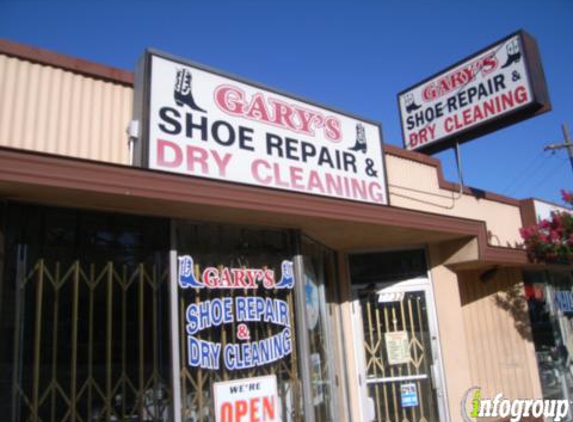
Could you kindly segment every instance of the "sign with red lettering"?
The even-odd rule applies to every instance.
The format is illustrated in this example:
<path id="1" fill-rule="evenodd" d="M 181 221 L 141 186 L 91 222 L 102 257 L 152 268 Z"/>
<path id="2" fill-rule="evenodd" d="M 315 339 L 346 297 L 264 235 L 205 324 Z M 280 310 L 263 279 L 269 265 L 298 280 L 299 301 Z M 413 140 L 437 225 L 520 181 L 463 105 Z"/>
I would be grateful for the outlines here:
<path id="1" fill-rule="evenodd" d="M 144 58 L 144 70 L 135 79 L 143 81 L 136 93 L 136 104 L 142 104 L 141 116 L 144 123 L 142 137 L 144 142 L 136 155 L 140 164 L 152 169 L 211 179 L 378 204 L 387 204 L 384 163 L 382 156 L 381 126 L 373 122 L 327 108 L 233 77 L 158 52 L 148 51 Z"/>
<path id="2" fill-rule="evenodd" d="M 232 381 L 214 383 L 215 422 L 279 422 L 282 420 L 280 412 L 279 399 L 277 391 L 277 380 L 275 375 L 266 376 Z"/>
<path id="3" fill-rule="evenodd" d="M 404 144 L 406 149 L 432 153 L 451 147 L 456 141 L 461 143 L 549 110 L 550 104 L 542 68 L 534 39 L 523 31 L 519 31 L 455 65 L 404 91 L 398 95 Z"/>

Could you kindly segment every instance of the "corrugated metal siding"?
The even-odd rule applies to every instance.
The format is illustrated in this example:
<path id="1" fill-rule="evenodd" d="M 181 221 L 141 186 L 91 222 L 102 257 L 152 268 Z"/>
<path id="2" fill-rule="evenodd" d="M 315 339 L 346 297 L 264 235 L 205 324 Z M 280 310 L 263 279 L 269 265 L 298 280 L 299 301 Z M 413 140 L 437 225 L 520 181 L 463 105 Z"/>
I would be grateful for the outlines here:
<path id="1" fill-rule="evenodd" d="M 470 271 L 459 274 L 460 284 L 460 293 L 468 350 L 472 382 L 483 389 L 483 398 L 492 398 L 498 393 L 503 393 L 506 398 L 534 398 L 539 396 L 541 392 L 527 307 L 524 294 L 521 273 L 518 269 L 501 269 L 493 280 L 486 283 L 479 281 L 479 271 Z"/>
<path id="2" fill-rule="evenodd" d="M 121 164 L 129 164 L 126 128 L 131 118 L 133 92 L 132 88 L 83 76 L 65 70 L 33 63 L 6 56 L 0 54 L 0 145 L 15 148 Z"/>

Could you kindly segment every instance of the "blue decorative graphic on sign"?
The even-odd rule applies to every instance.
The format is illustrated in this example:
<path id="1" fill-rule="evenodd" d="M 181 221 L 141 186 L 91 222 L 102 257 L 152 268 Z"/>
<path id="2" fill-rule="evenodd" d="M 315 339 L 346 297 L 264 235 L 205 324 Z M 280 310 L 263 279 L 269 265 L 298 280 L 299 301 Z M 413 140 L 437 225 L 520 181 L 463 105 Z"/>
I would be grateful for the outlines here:
<path id="1" fill-rule="evenodd" d="M 186 255 L 178 258 L 179 262 L 179 273 L 178 282 L 180 287 L 185 289 L 188 288 L 204 288 L 203 284 L 197 281 L 194 274 L 194 264 L 193 260 L 191 256 Z"/>
<path id="2" fill-rule="evenodd" d="M 402 407 L 414 407 L 419 405 L 418 395 L 415 383 L 409 383 L 400 385 L 401 398 L 401 403 Z"/>
<path id="3" fill-rule="evenodd" d="M 288 289 L 292 289 L 294 285 L 293 262 L 291 261 L 283 260 L 281 266 L 281 270 L 282 272 L 280 281 L 275 285 L 275 288 L 280 289 L 286 288 Z"/>

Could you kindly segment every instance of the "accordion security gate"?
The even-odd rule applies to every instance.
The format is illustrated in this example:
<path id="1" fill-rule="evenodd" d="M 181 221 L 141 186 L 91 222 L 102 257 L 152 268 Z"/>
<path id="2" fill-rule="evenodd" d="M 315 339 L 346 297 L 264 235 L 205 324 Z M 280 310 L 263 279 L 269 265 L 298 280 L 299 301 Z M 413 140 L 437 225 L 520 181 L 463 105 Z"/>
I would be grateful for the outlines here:
<path id="1" fill-rule="evenodd" d="M 440 400 L 443 395 L 441 388 L 441 375 L 435 358 L 437 339 L 435 330 L 429 314 L 431 301 L 429 293 L 429 285 L 412 286 L 405 288 L 394 287 L 384 288 L 380 284 L 355 287 L 356 299 L 354 303 L 355 328 L 362 343 L 362 351 L 363 357 L 360 372 L 365 375 L 366 389 L 365 393 L 374 401 L 375 422 L 438 422 L 442 413 Z"/>
<path id="2" fill-rule="evenodd" d="M 276 376 L 280 411 L 284 422 L 303 420 L 303 387 L 299 372 L 298 335 L 291 335 L 291 353 L 276 361 L 247 369 L 229 370 L 222 362 L 218 370 L 190 366 L 187 361 L 186 324 L 185 314 L 187 306 L 225 298 L 234 300 L 238 297 L 252 298 L 257 296 L 266 299 L 278 299 L 287 304 L 291 333 L 297 333 L 295 310 L 295 291 L 290 289 L 265 289 L 260 286 L 254 289 L 198 289 L 178 290 L 178 321 L 180 356 L 180 377 L 181 417 L 184 422 L 211 421 L 215 419 L 213 412 L 214 406 L 213 385 L 218 382 L 272 375 Z M 190 254 L 195 260 L 195 272 L 198 277 L 203 268 L 268 268 L 280 275 L 281 262 L 292 257 L 292 238 L 289 232 L 221 225 L 210 225 L 179 222 L 176 227 L 177 252 L 179 256 Z M 234 319 L 230 322 L 198 332 L 195 336 L 199 341 L 218 343 L 223 351 L 225 346 L 242 343 L 237 337 L 238 322 Z M 251 341 L 256 342 L 278 335 L 283 328 L 276 325 L 259 322 L 248 322 Z"/>
<path id="3" fill-rule="evenodd" d="M 172 421 L 175 402 L 184 422 L 213 421 L 213 386 L 215 382 L 271 375 L 276 377 L 278 405 L 283 422 L 312 420 L 322 422 L 338 420 L 335 397 L 339 397 L 333 374 L 333 337 L 329 327 L 330 285 L 336 279 L 333 252 L 295 231 L 202 223 L 177 222 L 178 234 L 169 235 L 171 220 L 11 203 L 6 209 L 4 269 L 0 286 L 0 306 L 4 342 L 0 343 L 1 366 L 0 389 L 4 419 L 14 422 L 97 421 Z M 247 369 L 204 369 L 185 365 L 185 359 L 175 362 L 171 354 L 185 355 L 185 341 L 172 348 L 174 335 L 185 338 L 185 305 L 224 296 L 251 299 L 256 297 L 283 302 L 289 323 L 248 323 L 252 342 L 265 341 L 291 330 L 289 351 L 276 360 Z M 200 266 L 271 269 L 279 275 L 283 261 L 296 260 L 295 288 L 222 291 L 184 292 L 173 302 L 170 267 L 174 254 L 192 254 Z M 240 344 L 235 323 L 199 332 L 198 338 L 226 345 Z"/>
<path id="4" fill-rule="evenodd" d="M 180 341 L 181 372 L 182 420 L 188 422 L 214 420 L 214 416 L 212 412 L 212 400 L 211 393 L 214 382 L 236 379 L 238 374 L 224 369 L 217 371 L 189 367 L 186 363 L 186 350 L 184 341 Z M 276 375 L 278 383 L 278 392 L 281 399 L 281 410 L 284 422 L 302 420 L 302 408 L 298 406 L 302 403 L 302 395 L 297 366 L 297 353 L 296 337 L 291 337 L 292 345 L 292 353 L 288 359 L 284 359 L 262 367 L 239 371 L 241 379 L 269 375 Z M 226 344 L 236 342 L 236 322 L 220 330 L 209 330 L 202 340 L 210 341 L 217 340 L 221 342 L 221 347 L 224 348 Z M 269 337 L 274 334 L 268 325 L 261 324 L 250 329 L 254 341 Z M 179 315 L 180 338 L 185 340 L 185 318 L 184 311 L 186 302 L 184 298 L 180 298 Z M 294 292 L 290 291 L 284 297 L 289 307 L 290 318 L 293 323 L 292 329 L 294 330 Z M 201 295 L 212 300 L 217 296 L 206 294 Z M 195 295 L 194 302 L 199 303 L 200 295 Z M 219 293 L 218 297 L 225 297 L 229 292 Z"/>
<path id="5" fill-rule="evenodd" d="M 16 291 L 16 324 L 14 344 L 13 409 L 12 421 L 168 421 L 171 400 L 170 383 L 164 369 L 165 339 L 165 294 L 168 283 L 167 273 L 142 263 L 130 268 L 109 262 L 103 266 L 77 261 L 69 265 L 39 259 L 28 269 L 22 261 L 18 264 Z"/>

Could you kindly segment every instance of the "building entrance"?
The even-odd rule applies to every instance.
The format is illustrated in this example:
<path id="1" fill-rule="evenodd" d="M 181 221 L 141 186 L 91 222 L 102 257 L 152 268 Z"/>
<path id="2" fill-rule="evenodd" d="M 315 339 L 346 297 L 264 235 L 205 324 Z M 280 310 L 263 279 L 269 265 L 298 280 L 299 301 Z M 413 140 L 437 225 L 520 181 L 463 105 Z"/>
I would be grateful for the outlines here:
<path id="1" fill-rule="evenodd" d="M 355 269 L 354 275 L 363 281 L 353 285 L 353 300 L 352 304 L 354 335 L 356 347 L 356 363 L 362 394 L 362 420 L 400 422 L 404 421 L 419 422 L 443 421 L 444 397 L 443 383 L 439 355 L 439 346 L 433 298 L 429 281 L 425 276 L 395 281 L 384 281 L 384 274 L 380 275 L 380 281 L 376 282 L 374 277 L 366 283 L 364 278 L 371 278 L 361 270 Z M 406 274 L 416 268 L 404 268 Z M 390 259 L 389 264 L 395 265 Z"/>

